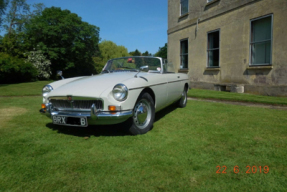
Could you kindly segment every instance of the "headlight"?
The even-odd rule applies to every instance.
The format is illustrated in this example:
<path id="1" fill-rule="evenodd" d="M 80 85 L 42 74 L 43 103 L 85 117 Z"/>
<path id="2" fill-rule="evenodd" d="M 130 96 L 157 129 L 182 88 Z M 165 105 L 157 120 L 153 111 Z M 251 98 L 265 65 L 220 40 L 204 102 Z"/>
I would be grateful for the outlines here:
<path id="1" fill-rule="evenodd" d="M 43 88 L 42 93 L 43 91 L 43 96 L 45 96 L 45 95 L 53 90 L 53 87 L 49 85 L 45 85 Z"/>
<path id="2" fill-rule="evenodd" d="M 127 98 L 128 94 L 128 88 L 123 84 L 118 84 L 114 86 L 112 93 L 113 93 L 113 97 L 118 101 L 123 101 Z"/>

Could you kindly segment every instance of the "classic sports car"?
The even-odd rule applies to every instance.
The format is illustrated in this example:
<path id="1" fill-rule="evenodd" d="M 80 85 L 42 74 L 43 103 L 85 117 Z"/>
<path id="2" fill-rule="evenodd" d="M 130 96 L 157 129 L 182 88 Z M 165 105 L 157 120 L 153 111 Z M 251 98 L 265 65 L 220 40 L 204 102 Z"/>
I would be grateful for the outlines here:
<path id="1" fill-rule="evenodd" d="M 164 62 L 162 58 L 156 57 L 126 57 L 109 60 L 104 67 L 101 74 L 91 76 L 79 77 L 64 79 L 51 83 L 43 87 L 43 103 L 40 112 L 51 118 L 54 124 L 73 126 L 85 127 L 89 125 L 114 124 L 125 122 L 125 126 L 131 134 L 143 134 L 147 132 L 152 128 L 156 112 L 160 110 L 174 102 L 178 102 L 178 107 L 185 107 L 187 102 L 188 81 L 188 76 L 184 74 L 172 72 L 172 65 Z M 60 71 L 59 75 L 62 75 Z"/>

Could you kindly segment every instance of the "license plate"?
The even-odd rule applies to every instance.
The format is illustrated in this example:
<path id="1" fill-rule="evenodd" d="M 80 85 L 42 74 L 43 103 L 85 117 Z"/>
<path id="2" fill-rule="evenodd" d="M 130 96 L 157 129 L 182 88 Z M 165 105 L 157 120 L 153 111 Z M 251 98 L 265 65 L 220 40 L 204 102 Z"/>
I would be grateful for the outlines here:
<path id="1" fill-rule="evenodd" d="M 75 126 L 87 127 L 88 125 L 87 118 L 85 117 L 71 117 L 63 116 L 59 116 L 55 115 L 57 116 L 52 116 L 53 123 L 56 124 L 60 125 Z"/>

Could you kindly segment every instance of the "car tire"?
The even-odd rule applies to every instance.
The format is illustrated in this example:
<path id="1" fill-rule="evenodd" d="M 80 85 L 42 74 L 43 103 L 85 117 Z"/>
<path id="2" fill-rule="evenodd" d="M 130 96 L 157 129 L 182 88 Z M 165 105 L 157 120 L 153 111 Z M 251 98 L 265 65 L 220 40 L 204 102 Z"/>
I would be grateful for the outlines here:
<path id="1" fill-rule="evenodd" d="M 187 90 L 188 89 L 184 88 L 180 99 L 178 102 L 178 107 L 183 108 L 186 106 L 187 102 Z"/>
<path id="2" fill-rule="evenodd" d="M 152 128 L 155 116 L 155 110 L 154 101 L 150 94 L 146 92 L 144 92 L 138 98 L 133 110 L 133 117 L 132 117 L 127 121 L 128 125 L 127 126 L 129 133 L 133 135 L 144 134 L 148 132 Z"/>

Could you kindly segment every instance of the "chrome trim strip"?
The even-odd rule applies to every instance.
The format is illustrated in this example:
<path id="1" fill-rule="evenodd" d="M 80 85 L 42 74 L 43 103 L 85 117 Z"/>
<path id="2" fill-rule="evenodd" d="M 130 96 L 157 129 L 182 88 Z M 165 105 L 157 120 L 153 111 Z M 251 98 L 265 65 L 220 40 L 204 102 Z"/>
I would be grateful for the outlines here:
<path id="1" fill-rule="evenodd" d="M 140 89 L 148 87 L 151 87 L 164 84 L 172 83 L 182 81 L 186 81 L 189 79 L 182 79 L 180 80 L 167 82 L 156 84 L 151 85 L 143 87 L 132 88 L 128 90 L 133 90 Z"/>
<path id="2" fill-rule="evenodd" d="M 41 109 L 39 113 L 44 114 L 48 116 L 49 117 L 51 117 L 55 115 L 71 117 L 87 117 L 88 119 L 105 120 L 123 120 L 127 119 L 133 115 L 133 111 L 132 109 L 123 111 L 116 112 L 102 111 L 97 111 L 94 107 L 93 105 L 90 110 L 91 111 L 85 111 L 81 110 L 75 111 L 54 111 L 53 107 L 50 102 L 47 104 L 46 105 L 46 111 L 45 111 Z"/>
<path id="3" fill-rule="evenodd" d="M 186 81 L 188 79 L 181 79 L 183 80 L 170 81 L 167 83 L 172 83 L 182 81 Z"/>
<path id="4" fill-rule="evenodd" d="M 65 96 L 52 96 L 48 98 L 49 100 L 53 99 L 62 100 L 67 100 L 67 96 L 72 96 L 73 100 L 102 100 L 103 102 L 103 99 L 95 97 L 87 97 L 75 96 L 71 95 L 67 95 Z"/>
<path id="5" fill-rule="evenodd" d="M 75 113 L 71 112 L 55 111 L 51 112 L 50 116 L 59 115 L 57 116 L 75 117 L 85 117 L 94 119 L 98 119 L 103 120 L 108 119 L 112 120 L 113 119 L 122 119 L 131 117 L 133 115 L 133 111 L 131 110 L 127 110 L 129 111 L 114 112 L 116 113 L 106 112 L 99 112 L 95 114 L 91 113 Z"/>
<path id="6" fill-rule="evenodd" d="M 125 111 L 117 112 L 113 114 L 109 112 L 101 112 L 97 114 L 96 115 L 98 119 L 119 119 L 123 118 L 130 117 L 133 115 L 133 111 L 131 110 L 127 110 L 129 111 Z"/>

